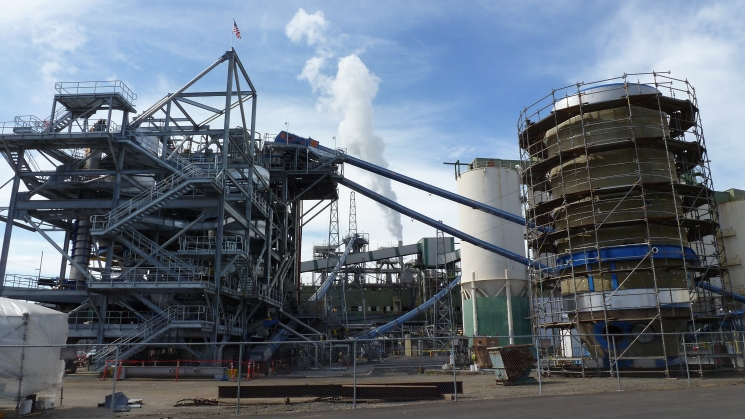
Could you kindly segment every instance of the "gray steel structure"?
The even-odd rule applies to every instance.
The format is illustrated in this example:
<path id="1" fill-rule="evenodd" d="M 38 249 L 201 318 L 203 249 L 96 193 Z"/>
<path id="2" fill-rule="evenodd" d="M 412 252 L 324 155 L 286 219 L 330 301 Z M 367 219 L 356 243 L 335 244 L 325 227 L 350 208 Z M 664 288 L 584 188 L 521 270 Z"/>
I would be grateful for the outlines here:
<path id="1" fill-rule="evenodd" d="M 0 259 L 1 296 L 45 303 L 70 314 L 70 340 L 95 339 L 98 343 L 121 342 L 121 357 L 131 356 L 129 342 L 210 342 L 217 343 L 249 338 L 267 315 L 279 315 L 279 308 L 297 305 L 302 200 L 338 199 L 336 187 L 330 175 L 338 166 L 326 163 L 327 156 L 308 147 L 264 141 L 255 133 L 257 93 L 238 55 L 231 49 L 189 82 L 136 116 L 134 106 L 135 94 L 122 82 L 57 83 L 50 118 L 26 116 L 0 126 L 0 152 L 15 172 Z M 38 232 L 63 256 L 58 278 L 25 277 L 6 272 L 13 225 Z M 64 232 L 63 247 L 48 235 L 48 231 Z M 97 354 L 99 364 L 115 354 Z"/>

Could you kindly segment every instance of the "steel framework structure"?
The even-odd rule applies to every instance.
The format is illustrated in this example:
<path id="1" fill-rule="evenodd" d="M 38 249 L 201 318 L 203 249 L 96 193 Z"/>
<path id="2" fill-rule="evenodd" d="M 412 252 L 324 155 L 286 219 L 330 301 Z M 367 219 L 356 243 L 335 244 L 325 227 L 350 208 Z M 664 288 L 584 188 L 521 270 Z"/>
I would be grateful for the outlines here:
<path id="1" fill-rule="evenodd" d="M 149 342 L 212 342 L 213 352 L 230 339 L 247 339 L 260 327 L 265 316 L 280 316 L 280 309 L 296 306 L 298 297 L 301 200 L 337 199 L 336 187 L 330 176 L 338 167 L 310 148 L 260 140 L 255 131 L 257 93 L 238 55 L 231 49 L 189 82 L 138 115 L 134 107 L 135 94 L 122 82 L 57 83 L 50 117 L 22 116 L 0 126 L 0 152 L 15 172 L 0 259 L 0 295 L 45 303 L 70 313 L 70 340 L 94 339 L 99 343 L 119 342 L 123 357 L 129 356 L 127 344 Z M 63 257 L 59 278 L 29 278 L 6 272 L 13 226 L 36 231 L 61 253 Z M 64 245 L 60 247 L 47 232 L 64 232 Z M 102 365 L 114 354 L 98 353 L 97 362 Z"/>

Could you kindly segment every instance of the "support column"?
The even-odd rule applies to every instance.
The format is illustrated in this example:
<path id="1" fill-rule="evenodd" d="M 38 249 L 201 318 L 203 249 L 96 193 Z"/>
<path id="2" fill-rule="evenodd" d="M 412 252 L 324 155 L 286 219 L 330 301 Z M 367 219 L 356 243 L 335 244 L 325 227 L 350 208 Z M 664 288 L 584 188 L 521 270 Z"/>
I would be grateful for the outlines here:
<path id="1" fill-rule="evenodd" d="M 61 259 L 59 277 L 59 281 L 63 280 L 66 276 L 67 265 L 67 261 L 63 256 Z M 64 240 L 63 251 L 68 255 L 71 236 L 70 230 L 65 230 L 65 236 Z"/>
<path id="2" fill-rule="evenodd" d="M 264 255 L 265 260 L 264 263 L 264 279 L 267 286 L 270 284 L 271 276 L 271 266 L 272 256 L 271 258 L 272 243 L 273 219 L 274 215 L 273 206 L 269 204 L 268 214 L 268 218 L 266 222 L 265 231 L 265 237 L 266 241 L 265 245 L 266 249 Z"/>
<path id="3" fill-rule="evenodd" d="M 122 176 L 121 172 L 123 168 L 125 150 L 123 146 L 120 146 L 118 150 L 118 155 L 116 156 L 117 162 L 115 181 L 112 197 L 112 209 L 117 208 L 119 200 L 120 194 Z M 110 280 L 111 278 L 112 267 L 114 251 L 114 240 L 109 240 L 107 244 L 105 268 L 102 276 L 103 280 Z"/>
<path id="4" fill-rule="evenodd" d="M 12 232 L 13 222 L 15 218 L 15 211 L 18 192 L 20 183 L 21 159 L 24 150 L 18 150 L 18 158 L 16 162 L 15 172 L 8 210 L 8 212 L 3 239 L 2 250 L 0 253 L 0 297 L 3 291 L 10 244 Z M 11 157 L 9 153 L 7 157 Z"/>
<path id="5" fill-rule="evenodd" d="M 220 180 L 222 189 L 220 192 L 217 217 L 216 240 L 214 267 L 215 280 L 215 292 L 213 306 L 216 319 L 214 325 L 212 336 L 213 349 L 217 349 L 217 334 L 218 323 L 217 318 L 219 314 L 221 294 L 220 295 L 221 283 L 220 273 L 222 269 L 221 258 L 224 233 L 225 199 L 225 182 L 224 177 Z M 232 48 L 229 56 L 228 75 L 227 75 L 224 122 L 224 130 L 221 148 L 220 172 L 225 173 L 228 167 L 227 164 L 229 155 L 230 133 L 230 115 L 232 99 L 233 72 L 235 60 L 235 54 Z"/>

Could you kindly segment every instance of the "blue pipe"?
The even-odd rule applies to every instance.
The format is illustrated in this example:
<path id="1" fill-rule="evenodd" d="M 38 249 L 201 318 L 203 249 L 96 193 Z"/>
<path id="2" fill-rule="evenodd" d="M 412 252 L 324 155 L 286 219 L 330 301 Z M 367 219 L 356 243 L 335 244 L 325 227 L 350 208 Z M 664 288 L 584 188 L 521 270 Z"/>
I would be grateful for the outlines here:
<path id="1" fill-rule="evenodd" d="M 337 181 L 341 184 L 374 200 L 400 213 L 415 219 L 421 222 L 451 235 L 471 244 L 497 254 L 524 265 L 532 266 L 545 271 L 548 267 L 535 261 L 531 262 L 528 258 L 493 245 L 440 222 L 425 216 L 381 195 L 374 192 L 346 178 L 338 178 Z"/>
<path id="2" fill-rule="evenodd" d="M 421 314 L 437 301 L 452 290 L 460 281 L 461 277 L 459 274 L 449 285 L 434 296 L 416 308 L 396 319 L 379 327 L 363 333 L 355 337 L 354 339 L 371 339 L 384 334 L 398 326 L 400 326 L 420 314 Z"/>
<path id="3" fill-rule="evenodd" d="M 323 297 L 333 282 L 344 263 L 345 260 L 348 255 L 353 247 L 353 245 L 357 239 L 358 235 L 355 234 L 349 241 L 344 253 L 339 259 L 333 271 L 327 278 L 319 287 L 317 291 L 310 297 L 308 301 L 317 301 Z"/>
<path id="4" fill-rule="evenodd" d="M 713 285 L 707 282 L 699 281 L 697 284 L 698 287 L 717 293 L 724 296 L 730 297 L 739 302 L 745 303 L 745 296 L 727 291 L 719 287 Z"/>

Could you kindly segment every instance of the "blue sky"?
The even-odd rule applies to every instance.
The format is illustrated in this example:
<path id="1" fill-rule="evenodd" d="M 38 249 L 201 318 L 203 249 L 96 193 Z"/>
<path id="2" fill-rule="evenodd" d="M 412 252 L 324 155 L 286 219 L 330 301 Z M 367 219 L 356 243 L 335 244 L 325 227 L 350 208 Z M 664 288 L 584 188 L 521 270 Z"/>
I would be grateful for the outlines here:
<path id="1" fill-rule="evenodd" d="M 669 70 L 677 78 L 687 78 L 697 89 L 716 189 L 745 188 L 740 172 L 742 147 L 737 137 L 739 119 L 745 112 L 745 84 L 741 80 L 745 63 L 745 6 L 742 2 L 528 1 L 380 1 L 370 2 L 320 1 L 147 1 L 5 1 L 0 23 L 0 120 L 10 121 L 15 115 L 48 114 L 56 81 L 121 79 L 138 94 L 137 108 L 141 111 L 197 74 L 230 47 L 232 18 L 238 23 L 244 39 L 233 42 L 258 92 L 257 129 L 263 133 L 277 133 L 288 121 L 291 131 L 331 144 L 339 135 L 343 112 L 328 103 L 328 93 L 302 74 L 308 60 L 320 54 L 327 58 L 319 73 L 333 80 L 340 60 L 355 54 L 377 83 L 372 102 L 374 133 L 386 143 L 382 154 L 392 169 L 455 191 L 452 169 L 441 162 L 486 157 L 517 158 L 516 123 L 520 110 L 557 88 L 579 81 L 591 81 L 628 73 Z M 15 230 L 10 272 L 34 272 L 42 248 L 46 253 L 43 274 L 55 275 L 60 260 L 43 240 Z M 457 227 L 457 206 L 395 183 L 392 188 L 402 203 Z M 383 226 L 380 207 L 358 196 L 358 230 L 371 233 L 373 248 L 396 240 Z M 322 20 L 322 41 L 309 45 L 307 36 L 294 43 L 285 30 L 300 8 Z M 318 216 L 304 234 L 305 247 L 325 241 L 327 216 Z M 403 218 L 403 238 L 407 244 L 435 233 L 433 229 Z M 346 232 L 348 190 L 341 188 L 341 232 Z M 371 182 L 368 176 L 348 167 L 347 175 L 362 183 Z M 8 186 L 0 191 L 0 206 L 8 202 Z M 1 166 L 1 183 L 10 177 L 10 168 Z"/>

